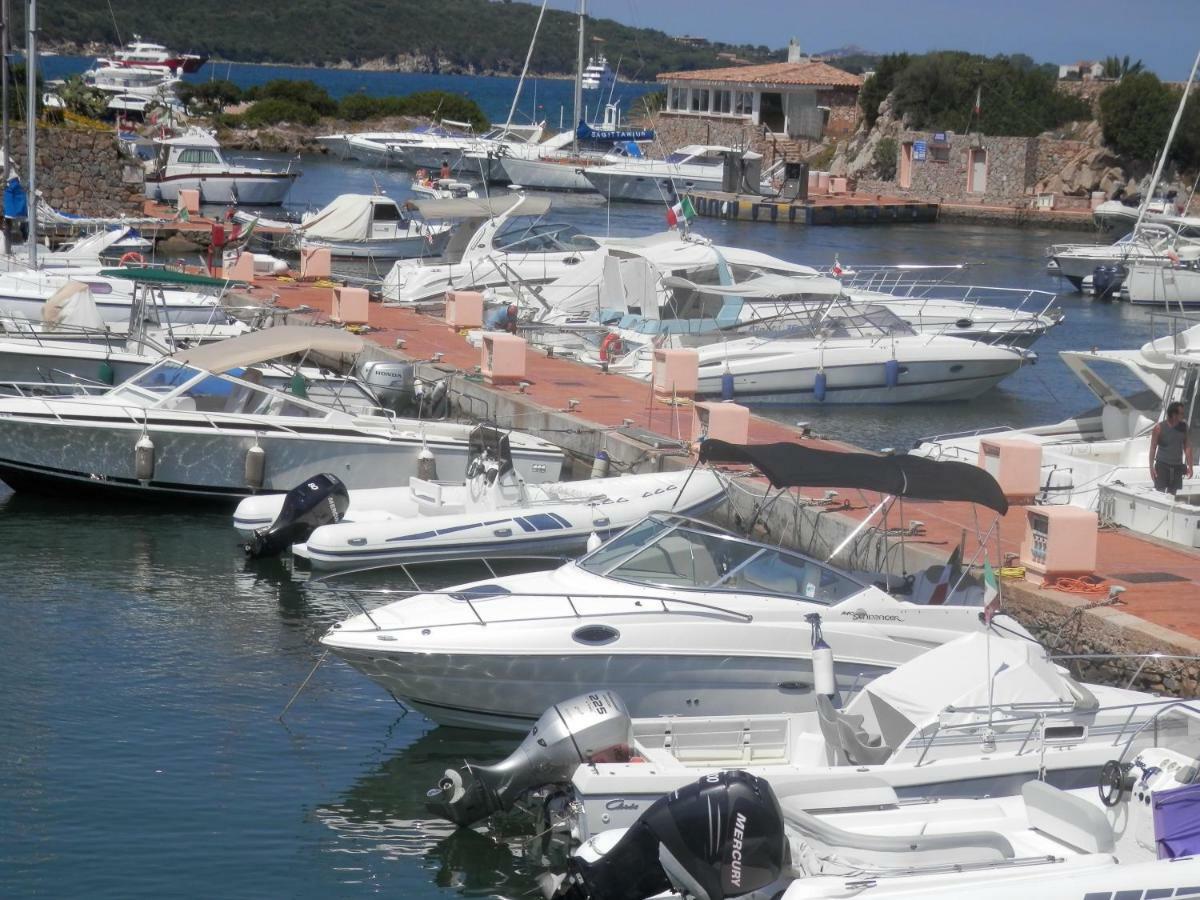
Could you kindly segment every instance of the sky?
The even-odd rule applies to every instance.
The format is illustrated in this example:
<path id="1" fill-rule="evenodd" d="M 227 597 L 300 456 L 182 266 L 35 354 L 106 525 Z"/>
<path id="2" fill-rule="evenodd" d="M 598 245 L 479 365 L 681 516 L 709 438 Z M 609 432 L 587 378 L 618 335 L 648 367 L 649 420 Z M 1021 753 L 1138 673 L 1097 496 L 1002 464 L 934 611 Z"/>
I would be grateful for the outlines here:
<path id="1" fill-rule="evenodd" d="M 946 0 L 769 0 L 587 0 L 588 15 L 642 27 L 656 28 L 673 35 L 689 34 L 727 42 L 761 44 L 779 49 L 794 35 L 806 52 L 817 52 L 852 44 L 877 52 L 958 49 L 987 55 L 1025 53 L 1039 62 L 1066 63 L 1128 54 L 1166 80 L 1186 81 L 1200 44 L 1200 0 Z M 548 0 L 552 8 L 577 10 L 579 0 Z"/>

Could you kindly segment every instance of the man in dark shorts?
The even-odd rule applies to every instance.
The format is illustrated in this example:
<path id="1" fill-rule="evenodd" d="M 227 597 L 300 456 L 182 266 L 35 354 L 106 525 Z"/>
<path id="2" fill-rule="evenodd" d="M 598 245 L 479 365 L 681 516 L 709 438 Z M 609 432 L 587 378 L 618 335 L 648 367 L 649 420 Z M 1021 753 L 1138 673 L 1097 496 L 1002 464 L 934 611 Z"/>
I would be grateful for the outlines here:
<path id="1" fill-rule="evenodd" d="M 1182 420 L 1183 403 L 1173 402 L 1167 408 L 1166 419 L 1155 425 L 1151 435 L 1149 460 L 1151 473 L 1156 490 L 1174 495 L 1181 489 L 1184 475 L 1191 479 L 1193 474 L 1192 451 L 1188 434 L 1188 425 Z"/>

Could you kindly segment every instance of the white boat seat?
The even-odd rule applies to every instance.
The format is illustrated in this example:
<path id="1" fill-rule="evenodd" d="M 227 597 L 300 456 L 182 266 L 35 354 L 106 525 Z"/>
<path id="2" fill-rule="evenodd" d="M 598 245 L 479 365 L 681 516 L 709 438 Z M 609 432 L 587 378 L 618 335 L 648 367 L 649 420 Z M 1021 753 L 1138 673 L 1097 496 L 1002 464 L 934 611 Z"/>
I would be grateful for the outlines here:
<path id="1" fill-rule="evenodd" d="M 1100 808 L 1079 797 L 1072 795 L 1040 781 L 1029 781 L 1022 787 L 1022 795 L 1031 827 L 1053 838 L 1087 853 L 1112 853 L 1115 847 L 1115 835 L 1111 825 Z"/>
<path id="2" fill-rule="evenodd" d="M 894 749 L 885 744 L 882 737 L 868 734 L 862 727 L 863 717 L 846 714 L 834 708 L 828 697 L 822 694 L 814 694 L 821 731 L 831 748 L 835 748 L 839 757 L 843 756 L 852 765 L 875 765 L 885 763 Z"/>
<path id="3" fill-rule="evenodd" d="M 888 869 L 932 866 L 994 864 L 1015 858 L 1016 854 L 1008 838 L 995 831 L 973 831 L 943 834 L 877 835 L 849 831 L 830 824 L 799 807 L 794 798 L 782 798 L 780 804 L 798 862 L 811 874 L 826 873 L 846 868 L 856 871 L 875 871 Z"/>

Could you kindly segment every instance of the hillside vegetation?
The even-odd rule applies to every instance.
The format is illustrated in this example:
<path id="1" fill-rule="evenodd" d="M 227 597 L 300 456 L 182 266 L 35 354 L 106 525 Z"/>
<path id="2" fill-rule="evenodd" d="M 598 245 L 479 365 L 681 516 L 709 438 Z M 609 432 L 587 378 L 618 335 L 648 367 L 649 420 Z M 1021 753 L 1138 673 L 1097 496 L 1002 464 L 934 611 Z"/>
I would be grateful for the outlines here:
<path id="1" fill-rule="evenodd" d="M 42 40 L 54 44 L 117 43 L 114 19 L 126 41 L 135 33 L 182 51 L 198 51 L 246 62 L 330 65 L 367 63 L 423 71 L 520 72 L 539 8 L 527 3 L 495 3 L 484 0 L 262 0 L 252 3 L 230 0 L 183 4 L 173 0 L 111 0 L 111 4 L 90 0 L 55 0 L 38 10 Z M 661 31 L 630 27 L 611 20 L 588 18 L 587 35 L 605 40 L 601 46 L 614 68 L 620 60 L 620 75 L 633 80 L 652 80 L 661 71 L 728 65 L 716 53 L 735 52 L 740 58 L 758 61 L 783 57 L 767 48 L 716 44 L 693 49 Z M 577 41 L 577 16 L 566 12 L 547 10 L 531 65 L 536 74 L 574 73 Z M 13 4 L 13 15 L 19 18 L 24 4 Z M 589 40 L 588 53 L 598 45 Z"/>

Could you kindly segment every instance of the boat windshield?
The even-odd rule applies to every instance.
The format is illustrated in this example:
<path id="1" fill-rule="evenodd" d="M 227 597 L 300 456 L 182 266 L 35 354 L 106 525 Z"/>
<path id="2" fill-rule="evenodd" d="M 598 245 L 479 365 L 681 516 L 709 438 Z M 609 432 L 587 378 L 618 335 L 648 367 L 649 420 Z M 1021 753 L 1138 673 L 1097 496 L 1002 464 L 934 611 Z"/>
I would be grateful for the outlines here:
<path id="1" fill-rule="evenodd" d="M 678 517 L 650 516 L 580 560 L 578 565 L 588 572 L 629 582 L 671 588 L 773 595 L 831 606 L 863 590 L 864 585 L 838 571 L 801 555 L 741 538 L 695 520 Z"/>
<path id="2" fill-rule="evenodd" d="M 877 304 L 862 305 L 838 302 L 818 305 L 797 303 L 767 326 L 748 326 L 742 329 L 743 333 L 754 335 L 765 329 L 774 338 L 807 337 L 832 339 L 847 338 L 880 338 L 890 336 L 912 336 L 916 331 L 892 310 Z"/>
<path id="3" fill-rule="evenodd" d="M 585 251 L 598 249 L 599 245 L 595 240 L 583 234 L 574 226 L 558 223 L 524 223 L 513 219 L 496 234 L 494 245 L 497 250 L 509 253 L 541 253 Z"/>
<path id="4" fill-rule="evenodd" d="M 285 393 L 262 385 L 262 372 L 257 369 L 236 369 L 224 374 L 216 374 L 169 359 L 165 359 L 111 391 L 110 396 L 147 408 L 234 414 L 247 414 L 294 417 L 321 417 L 329 412 L 315 405 L 299 401 Z"/>
<path id="5" fill-rule="evenodd" d="M 1200 707 L 1193 703 L 1183 701 L 1165 706 L 1138 728 L 1130 732 L 1121 755 L 1122 762 L 1131 762 L 1142 750 L 1152 747 L 1167 750 L 1191 761 L 1192 766 L 1200 768 Z"/>

